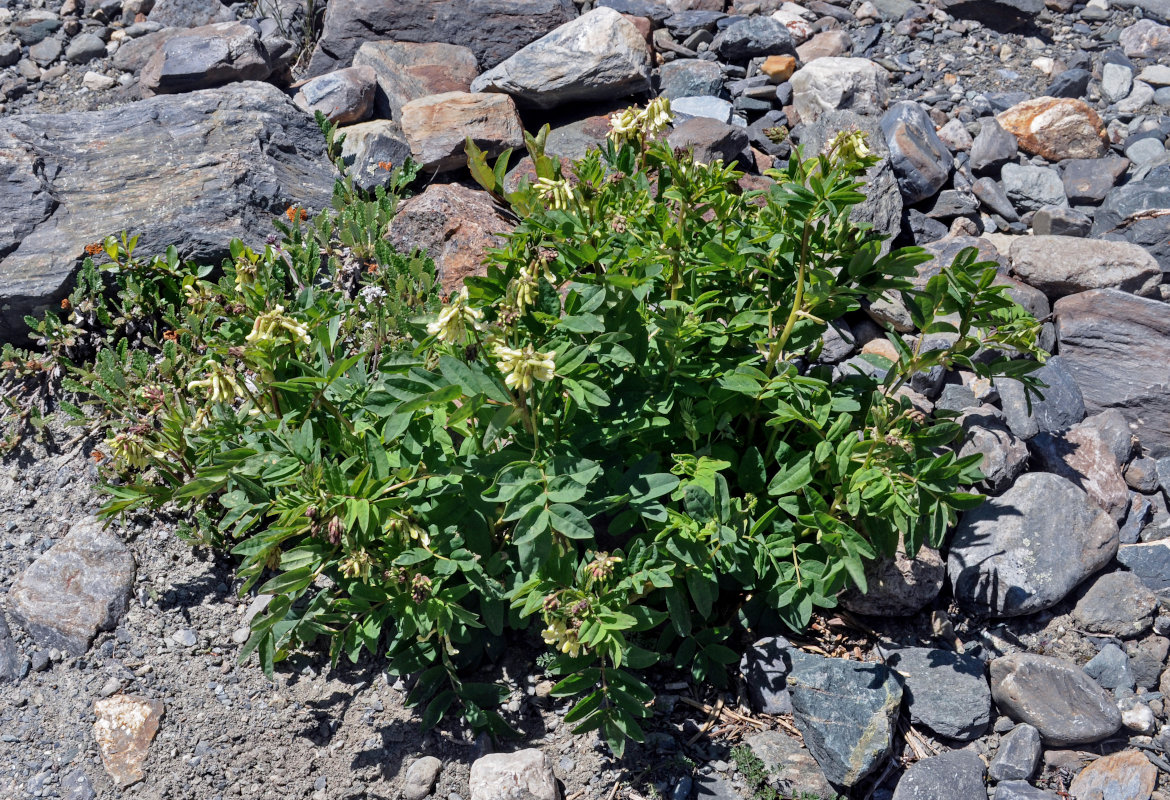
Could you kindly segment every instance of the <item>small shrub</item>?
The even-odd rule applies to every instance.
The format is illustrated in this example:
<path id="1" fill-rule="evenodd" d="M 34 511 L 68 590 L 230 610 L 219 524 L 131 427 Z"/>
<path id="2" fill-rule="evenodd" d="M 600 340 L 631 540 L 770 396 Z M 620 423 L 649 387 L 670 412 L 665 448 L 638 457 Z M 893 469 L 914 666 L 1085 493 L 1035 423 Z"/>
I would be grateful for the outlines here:
<path id="1" fill-rule="evenodd" d="M 279 225 L 285 242 L 258 253 L 236 244 L 221 276 L 167 258 L 136 266 L 125 247 L 110 254 L 122 316 L 97 317 L 100 357 L 87 373 L 118 471 L 104 513 L 164 505 L 188 512 L 200 540 L 231 548 L 247 589 L 274 595 L 241 654 L 257 653 L 264 670 L 317 637 L 329 638 L 332 659 L 385 652 L 391 673 L 418 676 L 409 697 L 428 726 L 456 707 L 475 728 L 510 730 L 492 709 L 506 691 L 463 676 L 510 631 L 537 629 L 552 651 L 557 695 L 578 698 L 564 719 L 578 732 L 597 729 L 620 755 L 627 738 L 639 739 L 653 693 L 639 674 L 657 663 L 721 685 L 738 656 L 727 641 L 768 614 L 799 630 L 849 582 L 864 586 L 865 560 L 939 543 L 959 510 L 974 505 L 979 456 L 959 459 L 951 447 L 961 428 L 943 415 L 925 417 L 901 391 L 917 374 L 937 367 L 1028 379 L 1038 324 L 994 285 L 995 269 L 968 250 L 919 289 L 909 280 L 927 255 L 913 247 L 881 255 L 880 236 L 849 221 L 864 170 L 873 163 L 860 134 L 843 134 L 826 152 L 803 161 L 798 152 L 767 191 L 741 192 L 738 172 L 723 163 L 702 164 L 660 139 L 669 108 L 658 102 L 617 116 L 610 140 L 567 169 L 542 153 L 546 132 L 526 138 L 538 178 L 510 192 L 503 185 L 507 156 L 493 168 L 469 142 L 472 173 L 521 218 L 482 276 L 428 315 L 433 290 L 425 260 L 391 252 L 380 235 L 394 198 L 360 201 L 341 190 L 338 212 Z M 818 359 L 828 324 L 889 292 L 901 296 L 922 336 L 889 335 L 897 361 L 870 356 L 862 369 L 835 371 Z M 144 268 L 157 292 L 132 314 L 123 313 Z M 40 330 L 51 348 L 67 348 L 62 337 L 49 319 Z"/>

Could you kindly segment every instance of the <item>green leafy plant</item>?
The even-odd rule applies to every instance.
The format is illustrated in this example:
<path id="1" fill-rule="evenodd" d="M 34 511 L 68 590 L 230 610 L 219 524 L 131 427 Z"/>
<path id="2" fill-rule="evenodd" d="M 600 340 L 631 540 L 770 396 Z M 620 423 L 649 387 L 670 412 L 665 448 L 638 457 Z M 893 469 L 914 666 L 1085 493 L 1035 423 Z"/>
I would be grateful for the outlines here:
<path id="1" fill-rule="evenodd" d="M 505 689 L 467 679 L 469 669 L 500 650 L 506 632 L 536 629 L 553 652 L 554 696 L 577 698 L 564 718 L 578 732 L 597 730 L 620 755 L 627 739 L 640 739 L 654 696 L 643 672 L 657 664 L 721 685 L 737 657 L 731 637 L 770 616 L 797 630 L 851 582 L 864 588 L 866 559 L 940 543 L 959 510 L 977 503 L 978 457 L 957 458 L 955 421 L 914 407 L 908 388 L 929 370 L 961 367 L 984 377 L 1030 378 L 1037 324 L 994 283 L 996 269 L 968 249 L 919 289 L 910 280 L 927 257 L 919 248 L 881 254 L 881 236 L 848 220 L 872 160 L 861 134 L 844 133 L 823 153 L 804 160 L 798 152 L 767 190 L 744 192 L 734 165 L 700 163 L 661 139 L 670 107 L 657 101 L 615 116 L 611 138 L 571 166 L 544 156 L 544 133 L 526 139 L 537 175 L 505 193 L 502 174 L 469 142 L 471 173 L 512 208 L 520 222 L 478 277 L 436 310 L 425 261 L 388 252 L 377 233 L 395 205 L 343 194 L 339 210 L 308 221 L 291 208 L 282 245 L 255 252 L 237 243 L 217 282 L 193 266 L 181 268 L 181 298 L 159 298 L 154 314 L 175 334 L 175 355 L 165 380 L 119 343 L 93 370 L 121 367 L 144 400 L 134 408 L 107 409 L 114 466 L 106 515 L 162 505 L 188 514 L 195 539 L 228 548 L 239 560 L 244 586 L 273 596 L 241 655 L 257 654 L 264 669 L 323 636 L 333 659 L 385 652 L 391 673 L 412 677 L 409 699 L 429 726 L 456 708 L 473 727 L 504 735 L 511 729 L 494 709 Z M 820 359 L 828 325 L 890 292 L 902 298 L 920 334 L 888 335 L 896 360 L 871 356 L 836 367 Z M 131 343 L 158 352 L 155 332 Z"/>

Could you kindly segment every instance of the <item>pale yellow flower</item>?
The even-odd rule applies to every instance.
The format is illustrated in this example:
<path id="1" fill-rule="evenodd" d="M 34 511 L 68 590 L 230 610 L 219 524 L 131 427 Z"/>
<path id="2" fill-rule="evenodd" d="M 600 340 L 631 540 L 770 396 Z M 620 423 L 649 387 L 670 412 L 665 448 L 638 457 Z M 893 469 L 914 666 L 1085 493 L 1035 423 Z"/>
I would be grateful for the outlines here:
<path id="1" fill-rule="evenodd" d="M 553 378 L 555 372 L 554 351 L 536 352 L 530 343 L 520 350 L 504 346 L 497 346 L 494 353 L 498 359 L 496 366 L 505 376 L 505 384 L 512 388 L 518 388 L 525 392 L 531 391 L 534 380 L 549 381 Z"/>
<path id="2" fill-rule="evenodd" d="M 539 178 L 535 185 L 536 192 L 544 200 L 551 205 L 552 209 L 563 210 L 568 209 L 575 197 L 574 191 L 565 179 L 559 179 Z"/>
<path id="3" fill-rule="evenodd" d="M 118 462 L 137 469 L 145 469 L 149 464 L 149 457 L 162 457 L 165 453 L 149 446 L 140 437 L 127 433 L 120 433 L 105 441 L 106 446 Z"/>
<path id="4" fill-rule="evenodd" d="M 204 365 L 206 371 L 202 379 L 190 381 L 187 386 L 188 391 L 204 390 L 212 403 L 229 403 L 238 398 L 247 397 L 246 393 L 232 373 L 225 372 L 217 361 L 209 359 Z"/>
<path id="5" fill-rule="evenodd" d="M 570 656 L 575 657 L 580 654 L 582 647 L 576 631 L 569 628 L 564 621 L 559 619 L 552 621 L 542 633 L 542 639 L 547 644 Z"/>
<path id="6" fill-rule="evenodd" d="M 658 97 L 651 101 L 641 115 L 641 129 L 645 135 L 650 136 L 663 132 L 671 122 L 673 117 L 669 99 L 665 97 Z"/>
<path id="7" fill-rule="evenodd" d="M 441 311 L 436 321 L 428 324 L 427 329 L 428 334 L 436 337 L 443 342 L 458 344 L 462 344 L 466 341 L 468 325 L 475 330 L 481 330 L 482 312 L 478 309 L 469 307 L 467 290 L 465 286 Z"/>
<path id="8" fill-rule="evenodd" d="M 287 337 L 306 345 L 311 343 L 306 326 L 285 315 L 283 306 L 277 305 L 273 310 L 262 314 L 255 319 L 252 331 L 244 338 L 249 344 L 276 343 Z"/>

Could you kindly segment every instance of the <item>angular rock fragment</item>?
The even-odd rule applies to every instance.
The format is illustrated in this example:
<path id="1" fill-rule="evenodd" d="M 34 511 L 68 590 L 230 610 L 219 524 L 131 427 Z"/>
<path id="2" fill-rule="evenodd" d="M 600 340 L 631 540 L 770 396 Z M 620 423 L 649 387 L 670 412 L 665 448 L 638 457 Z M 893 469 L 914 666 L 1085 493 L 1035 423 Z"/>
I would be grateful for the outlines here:
<path id="1" fill-rule="evenodd" d="M 413 159 L 429 172 L 444 172 L 466 166 L 465 140 L 468 136 L 492 159 L 508 148 L 523 146 L 523 128 L 513 100 L 508 95 L 448 92 L 417 99 L 404 104 L 401 110 L 401 127 L 411 146 Z"/>
<path id="2" fill-rule="evenodd" d="M 235 22 L 226 22 L 194 28 L 167 39 L 145 65 L 140 76 L 140 83 L 145 94 L 172 94 L 216 87 L 227 83 L 264 80 L 272 74 L 273 68 L 268 52 L 254 28 Z"/>
<path id="3" fill-rule="evenodd" d="M 375 109 L 378 116 L 400 120 L 402 105 L 409 101 L 432 95 L 454 91 L 467 92 L 479 72 L 474 53 L 468 48 L 454 44 L 377 41 L 363 43 L 352 59 L 354 66 L 368 66 L 374 70 L 378 87 L 375 96 Z"/>
<path id="4" fill-rule="evenodd" d="M 1054 162 L 1066 159 L 1098 158 L 1106 154 L 1108 145 L 1103 123 L 1095 111 L 1082 100 L 1065 98 L 1040 97 L 1019 103 L 998 115 L 997 120 L 1003 128 L 1016 136 L 1021 150 Z"/>
<path id="5" fill-rule="evenodd" d="M 888 104 L 888 74 L 882 67 L 871 61 L 859 58 L 822 58 L 800 69 L 792 76 L 793 104 L 802 121 L 813 122 L 824 112 L 849 108 L 860 114 L 879 112 Z"/>
<path id="6" fill-rule="evenodd" d="M 881 125 L 899 187 L 905 203 L 912 204 L 933 196 L 944 186 L 953 167 L 954 159 L 950 152 L 939 139 L 932 123 L 922 106 L 915 102 L 907 101 L 896 104 L 882 118 Z"/>
<path id="7" fill-rule="evenodd" d="M 1013 241 L 1010 252 L 1012 274 L 1026 283 L 1043 291 L 1052 299 L 1093 289 L 1112 288 L 1143 296 L 1153 296 L 1162 278 L 1162 271 L 1155 259 L 1142 247 L 1130 243 L 1065 236 L 1036 236 L 1019 236 Z"/>
<path id="8" fill-rule="evenodd" d="M 94 737 L 97 741 L 103 764 L 117 788 L 123 789 L 144 779 L 143 766 L 147 757 L 149 746 L 157 731 L 165 709 L 161 701 L 128 695 L 119 694 L 94 701 L 94 712 L 97 718 L 94 727 Z"/>
<path id="9" fill-rule="evenodd" d="M 294 99 L 295 104 L 311 114 L 319 110 L 332 122 L 341 125 L 347 125 L 367 119 L 373 112 L 376 81 L 374 70 L 366 66 L 354 66 L 311 79 L 302 85 Z"/>

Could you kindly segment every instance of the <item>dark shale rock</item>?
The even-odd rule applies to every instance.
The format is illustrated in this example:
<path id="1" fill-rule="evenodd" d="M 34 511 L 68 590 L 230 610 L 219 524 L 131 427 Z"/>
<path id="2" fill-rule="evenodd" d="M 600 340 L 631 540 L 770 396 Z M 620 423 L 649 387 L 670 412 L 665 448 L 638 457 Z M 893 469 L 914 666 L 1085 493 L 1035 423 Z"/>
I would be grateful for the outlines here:
<path id="1" fill-rule="evenodd" d="M 992 694 L 999 709 L 1013 719 L 1033 725 L 1048 746 L 1055 747 L 1096 742 L 1113 734 L 1121 727 L 1121 714 L 1107 693 L 1076 665 L 1063 659 L 1025 653 L 1017 653 L 994 659 L 990 665 Z"/>

